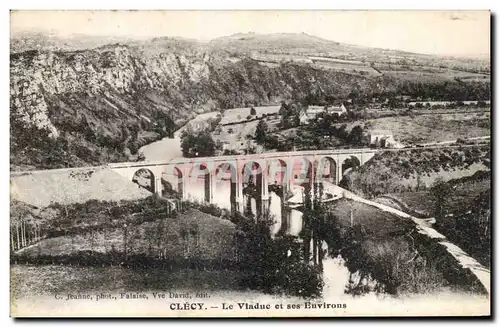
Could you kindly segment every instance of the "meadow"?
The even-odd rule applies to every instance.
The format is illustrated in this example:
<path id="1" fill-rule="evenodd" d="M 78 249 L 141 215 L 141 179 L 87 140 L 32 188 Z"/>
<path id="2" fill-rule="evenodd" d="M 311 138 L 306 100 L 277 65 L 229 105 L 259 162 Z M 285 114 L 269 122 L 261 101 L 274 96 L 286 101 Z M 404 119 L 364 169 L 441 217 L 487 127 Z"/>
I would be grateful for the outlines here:
<path id="1" fill-rule="evenodd" d="M 445 114 L 436 114 L 408 116 L 384 117 L 362 121 L 356 121 L 347 123 L 348 129 L 360 124 L 364 125 L 366 128 L 376 130 L 388 130 L 392 132 L 396 140 L 403 143 L 421 143 L 447 141 L 455 141 L 460 138 L 462 139 L 476 137 L 487 136 L 491 135 L 491 122 L 489 113 L 449 113 Z M 343 124 L 336 124 L 339 126 Z"/>

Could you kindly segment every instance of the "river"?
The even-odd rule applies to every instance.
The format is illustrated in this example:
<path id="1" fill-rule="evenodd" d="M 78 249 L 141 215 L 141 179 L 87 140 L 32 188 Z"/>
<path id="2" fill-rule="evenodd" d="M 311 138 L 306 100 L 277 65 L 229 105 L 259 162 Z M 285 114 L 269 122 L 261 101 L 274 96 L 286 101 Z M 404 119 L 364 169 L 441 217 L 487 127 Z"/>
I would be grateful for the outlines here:
<path id="1" fill-rule="evenodd" d="M 140 148 L 139 151 L 143 153 L 146 161 L 158 161 L 165 160 L 165 161 L 180 157 L 182 157 L 181 140 L 180 136 L 182 132 L 191 126 L 194 126 L 198 123 L 202 124 L 206 122 L 209 118 L 215 118 L 219 112 L 210 112 L 208 113 L 200 114 L 193 119 L 188 122 L 181 128 L 174 133 L 174 138 L 170 138 L 166 137 L 160 140 L 146 145 Z"/>

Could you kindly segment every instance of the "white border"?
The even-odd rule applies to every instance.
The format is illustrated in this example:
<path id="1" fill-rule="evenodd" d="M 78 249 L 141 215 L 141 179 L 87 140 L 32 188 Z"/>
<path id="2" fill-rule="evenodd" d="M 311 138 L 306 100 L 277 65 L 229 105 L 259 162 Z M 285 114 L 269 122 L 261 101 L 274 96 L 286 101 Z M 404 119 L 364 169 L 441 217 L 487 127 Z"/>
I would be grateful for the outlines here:
<path id="1" fill-rule="evenodd" d="M 3 201 L 0 207 L 4 212 L 1 216 L 4 220 L 1 231 L 4 245 L 0 249 L 4 266 L 2 270 L 2 290 L 1 294 L 2 326 L 14 324 L 13 319 L 8 319 L 9 313 L 9 295 L 8 244 L 9 203 L 8 199 L 9 191 L 9 165 L 8 161 L 9 141 L 9 76 L 8 56 L 9 38 L 9 16 L 8 9 L 465 9 L 492 9 L 494 13 L 500 12 L 498 0 L 451 1 L 439 0 L 399 1 L 394 0 L 362 1 L 319 1 L 315 0 L 301 1 L 286 1 L 256 0 L 244 2 L 213 0 L 209 2 L 200 0 L 196 1 L 192 0 L 174 1 L 169 2 L 144 0 L 138 1 L 108 1 L 104 3 L 102 0 L 71 1 L 18 1 L 3 1 L 0 22 L 3 44 L 2 54 L 1 77 L 2 103 L 4 107 L 2 112 L 4 116 L 0 119 L 1 147 L 1 153 L 3 157 L 1 171 L 3 184 L 1 201 Z M 437 322 L 421 321 L 420 324 L 455 324 L 455 321 L 441 321 Z M 79 323 L 95 326 L 103 325 L 107 321 L 87 321 Z M 345 323 L 345 321 L 328 321 L 325 323 L 332 324 Z M 495 238 L 498 237 L 498 226 L 500 222 L 496 221 Z M 378 321 L 370 323 L 383 325 L 390 321 Z M 493 203 L 499 203 L 499 197 L 495 193 Z M 168 321 L 160 323 L 177 324 L 181 322 Z M 142 321 L 134 321 L 130 323 L 141 325 Z M 499 301 L 495 301 L 496 305 L 493 312 L 499 313 L 496 309 Z M 498 263 L 498 251 L 493 260 Z M 259 321 L 258 324 L 268 324 L 269 322 Z M 498 144 L 498 140 L 495 134 L 495 140 L 494 144 Z M 113 323 L 123 324 L 124 320 Z M 494 42 L 498 38 L 494 33 Z M 499 86 L 495 83 L 495 92 Z M 496 155 L 492 162 L 497 162 Z M 206 320 L 198 323 L 207 324 Z M 225 323 L 234 323 L 232 320 Z M 494 59 L 498 59 L 496 53 Z M 493 76 L 497 75 L 493 71 Z"/>

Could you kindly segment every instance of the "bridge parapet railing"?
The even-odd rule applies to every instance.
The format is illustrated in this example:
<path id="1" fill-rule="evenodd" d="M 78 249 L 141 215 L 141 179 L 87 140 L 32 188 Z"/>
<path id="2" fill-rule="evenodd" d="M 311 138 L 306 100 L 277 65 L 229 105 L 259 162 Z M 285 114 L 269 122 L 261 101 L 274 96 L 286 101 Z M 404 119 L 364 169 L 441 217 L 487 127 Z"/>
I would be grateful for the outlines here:
<path id="1" fill-rule="evenodd" d="M 271 152 L 258 154 L 242 155 L 233 155 L 223 156 L 205 157 L 183 158 L 176 158 L 166 161 L 149 161 L 133 162 L 113 163 L 107 164 L 111 168 L 145 167 L 164 165 L 186 163 L 195 163 L 211 161 L 221 161 L 250 160 L 280 158 L 325 155 L 333 155 L 373 153 L 380 151 L 379 149 L 365 148 L 360 149 L 349 149 L 327 150 L 320 150 L 285 152 Z"/>

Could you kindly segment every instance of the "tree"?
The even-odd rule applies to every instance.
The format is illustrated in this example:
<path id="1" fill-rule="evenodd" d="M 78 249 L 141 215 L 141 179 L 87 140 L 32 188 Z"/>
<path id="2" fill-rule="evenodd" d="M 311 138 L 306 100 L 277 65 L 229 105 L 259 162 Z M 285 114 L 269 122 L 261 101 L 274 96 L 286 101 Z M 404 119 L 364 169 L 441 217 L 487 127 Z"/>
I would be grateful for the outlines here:
<path id="1" fill-rule="evenodd" d="M 145 161 L 146 159 L 146 158 L 143 152 L 141 150 L 138 154 L 137 161 Z"/>
<path id="2" fill-rule="evenodd" d="M 255 146 L 252 145 L 251 140 L 247 140 L 246 146 L 245 150 L 244 150 L 246 154 L 254 154 L 256 153 L 256 149 Z"/>
<path id="3" fill-rule="evenodd" d="M 156 230 L 153 228 L 148 228 L 144 230 L 144 236 L 147 242 L 148 246 L 148 255 L 152 256 L 152 251 L 156 236 Z"/>
<path id="4" fill-rule="evenodd" d="M 359 125 L 355 125 L 357 126 L 353 127 L 348 137 L 348 142 L 355 145 L 360 145 L 362 142 L 363 132 L 363 128 Z"/>
<path id="5" fill-rule="evenodd" d="M 255 132 L 255 139 L 257 143 L 261 144 L 265 142 L 266 136 L 268 130 L 268 126 L 266 122 L 264 120 L 260 120 L 258 124 L 257 125 Z"/>
<path id="6" fill-rule="evenodd" d="M 216 150 L 222 151 L 223 149 L 223 145 L 220 139 L 218 139 L 216 140 L 216 144 L 215 146 Z"/>
<path id="7" fill-rule="evenodd" d="M 295 126 L 299 126 L 300 124 L 300 113 L 299 112 L 295 113 L 295 114 L 293 118 L 293 125 Z"/>
<path id="8" fill-rule="evenodd" d="M 219 115 L 215 117 L 217 118 L 209 118 L 207 121 L 207 123 L 209 127 L 210 131 L 214 131 L 218 128 L 220 128 L 220 125 L 219 125 L 222 119 L 223 118 Z"/>
<path id="9" fill-rule="evenodd" d="M 290 109 L 288 104 L 286 102 L 282 101 L 281 106 L 278 113 L 282 116 L 287 114 L 289 110 Z"/>
<path id="10" fill-rule="evenodd" d="M 440 219 L 444 218 L 446 204 L 448 199 L 451 192 L 451 188 L 449 184 L 445 182 L 441 179 L 437 179 L 434 185 L 431 190 L 431 194 L 433 199 L 434 211 L 435 215 Z"/>
<path id="11" fill-rule="evenodd" d="M 89 236 L 89 240 L 91 252 L 95 250 L 95 246 L 97 241 L 97 232 L 95 230 L 91 230 Z"/>
<path id="12" fill-rule="evenodd" d="M 487 105 L 485 101 L 478 101 L 477 103 L 477 107 L 482 108 L 487 107 Z"/>
<path id="13" fill-rule="evenodd" d="M 175 124 L 170 116 L 166 113 L 160 110 L 157 111 L 153 113 L 154 125 L 154 131 L 160 135 L 162 137 L 168 136 L 168 137 L 172 138 L 176 127 Z"/>
<path id="14" fill-rule="evenodd" d="M 121 137 L 123 142 L 126 142 L 130 136 L 130 132 L 125 123 L 122 123 L 120 127 L 121 129 Z"/>
<path id="15" fill-rule="evenodd" d="M 127 255 L 127 250 L 129 246 L 128 229 L 129 225 L 128 227 L 127 223 L 124 223 L 122 227 L 123 239 L 123 250 L 126 257 Z"/>
<path id="16" fill-rule="evenodd" d="M 216 145 L 209 131 L 205 130 L 194 132 L 188 129 L 181 134 L 181 146 L 184 157 L 202 157 L 213 156 L 215 155 Z"/>
<path id="17" fill-rule="evenodd" d="M 251 107 L 250 110 L 250 114 L 251 116 L 255 116 L 256 114 L 256 109 L 253 107 Z"/>
<path id="18" fill-rule="evenodd" d="M 416 183 L 416 187 L 415 191 L 417 191 L 417 192 L 421 190 L 424 184 L 423 183 L 422 178 L 420 173 L 417 174 Z"/>

